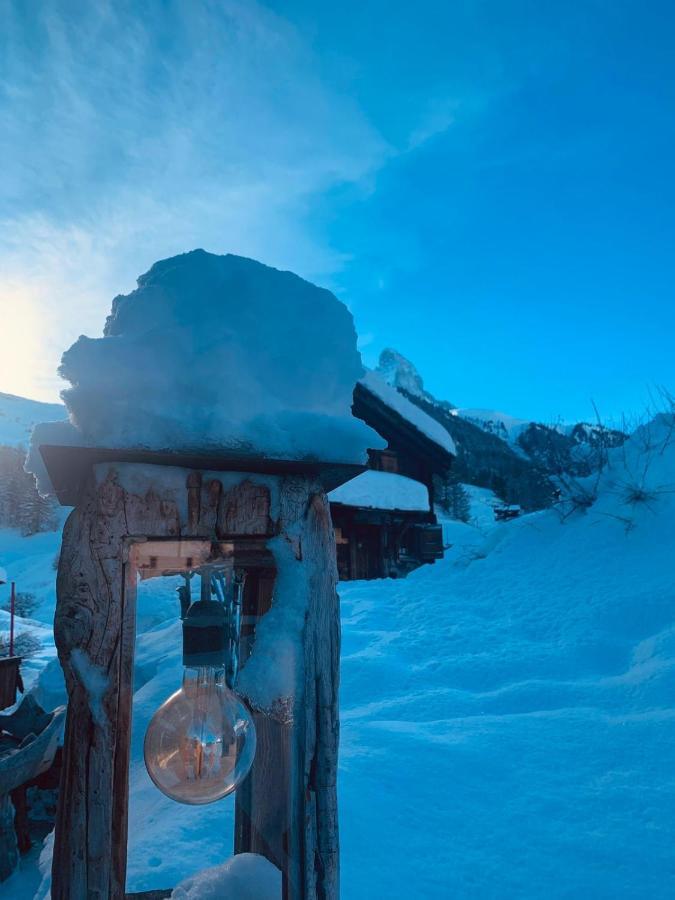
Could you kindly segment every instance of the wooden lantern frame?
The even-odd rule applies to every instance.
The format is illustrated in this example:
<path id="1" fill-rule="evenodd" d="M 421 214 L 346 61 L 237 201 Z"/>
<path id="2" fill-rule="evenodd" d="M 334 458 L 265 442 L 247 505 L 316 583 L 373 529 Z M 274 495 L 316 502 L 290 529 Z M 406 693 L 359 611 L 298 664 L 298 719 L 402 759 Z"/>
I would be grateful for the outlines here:
<path id="1" fill-rule="evenodd" d="M 292 678 L 293 696 L 279 697 L 271 708 L 259 708 L 250 697 L 259 745 L 251 772 L 236 795 L 234 851 L 264 854 L 283 871 L 283 900 L 337 900 L 339 893 L 339 850 L 336 783 L 339 728 L 338 697 L 340 632 L 334 538 L 326 491 L 363 470 L 361 466 L 253 460 L 140 453 L 45 447 L 41 450 L 59 499 L 75 506 L 65 525 L 58 569 L 55 638 L 69 698 L 52 870 L 52 900 L 121 900 L 125 897 L 129 768 L 135 625 L 136 570 L 151 546 L 160 541 L 177 567 L 201 547 L 206 557 L 232 552 L 236 566 L 270 573 L 272 537 L 284 547 L 284 574 L 273 601 L 284 604 L 288 591 L 302 591 L 306 602 Z M 105 688 L 93 701 L 90 689 L 92 674 Z"/>

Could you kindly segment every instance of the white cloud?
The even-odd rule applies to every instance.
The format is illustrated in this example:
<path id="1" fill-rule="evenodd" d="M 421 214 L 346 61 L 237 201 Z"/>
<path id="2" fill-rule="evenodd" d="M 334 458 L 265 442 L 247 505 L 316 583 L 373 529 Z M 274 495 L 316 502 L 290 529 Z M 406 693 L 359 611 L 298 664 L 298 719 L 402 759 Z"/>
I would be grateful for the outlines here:
<path id="1" fill-rule="evenodd" d="M 441 103 L 437 102 L 430 107 L 410 133 L 408 137 L 407 148 L 410 151 L 417 149 L 436 137 L 446 132 L 455 123 L 458 103 L 451 101 L 446 101 Z"/>
<path id="2" fill-rule="evenodd" d="M 85 4 L 68 17 L 68 4 L 37 8 L 29 21 L 19 1 L 4 14 L 8 50 L 0 83 L 0 111 L 5 125 L 0 152 L 4 162 L 0 182 L 0 310 L 13 323 L 15 350 L 11 365 L 0 368 L 0 389 L 52 399 L 58 386 L 54 373 L 61 352 L 81 333 L 99 334 L 113 295 L 133 289 L 135 278 L 156 260 L 198 246 L 218 252 L 239 252 L 320 280 L 342 264 L 336 253 L 314 238 L 305 222 L 313 198 L 340 182 L 366 182 L 391 151 L 350 99 L 336 94 L 318 78 L 316 60 L 289 23 L 253 2 L 208 2 L 138 5 L 119 2 Z"/>

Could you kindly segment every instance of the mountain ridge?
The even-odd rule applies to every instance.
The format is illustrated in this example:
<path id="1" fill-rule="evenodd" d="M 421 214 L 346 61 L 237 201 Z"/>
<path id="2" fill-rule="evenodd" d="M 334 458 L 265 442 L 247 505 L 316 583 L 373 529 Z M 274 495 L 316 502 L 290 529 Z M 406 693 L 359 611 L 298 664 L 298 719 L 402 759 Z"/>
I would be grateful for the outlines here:
<path id="1" fill-rule="evenodd" d="M 493 490 L 505 503 L 521 505 L 525 510 L 543 509 L 555 502 L 566 479 L 586 478 L 603 466 L 607 451 L 621 445 L 627 438 L 626 434 L 598 423 L 579 422 L 568 425 L 550 425 L 515 417 L 503 412 L 456 406 L 444 400 L 438 400 L 424 388 L 423 379 L 413 363 L 393 348 L 382 350 L 376 370 L 387 382 L 446 428 L 457 445 L 458 453 L 452 478 L 461 482 Z"/>

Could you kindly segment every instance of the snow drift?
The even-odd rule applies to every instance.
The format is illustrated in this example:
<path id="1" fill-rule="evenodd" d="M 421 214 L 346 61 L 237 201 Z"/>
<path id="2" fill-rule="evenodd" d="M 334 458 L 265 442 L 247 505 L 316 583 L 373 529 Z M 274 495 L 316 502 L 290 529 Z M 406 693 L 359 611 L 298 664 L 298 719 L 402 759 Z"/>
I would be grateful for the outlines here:
<path id="1" fill-rule="evenodd" d="M 280 900 L 282 888 L 281 872 L 264 857 L 250 853 L 242 853 L 232 858 L 222 865 L 205 870 L 183 882 L 174 889 L 171 895 L 171 900 Z"/>
<path id="2" fill-rule="evenodd" d="M 349 583 L 340 586 L 342 615 L 340 816 L 342 891 L 351 900 L 380 896 L 418 898 L 613 898 L 663 900 L 675 896 L 673 849 L 675 838 L 675 606 L 675 423 L 671 416 L 635 433 L 623 448 L 612 451 L 593 506 L 562 519 L 556 510 L 541 511 L 483 531 L 453 522 L 452 548 L 443 562 L 416 571 L 404 581 Z"/>
<path id="3" fill-rule="evenodd" d="M 39 474 L 42 467 L 36 447 L 48 443 L 159 449 L 225 449 L 240 453 L 285 458 L 317 458 L 338 462 L 363 462 L 367 447 L 383 446 L 374 431 L 351 415 L 352 391 L 363 371 L 351 313 L 333 294 L 296 276 L 235 255 L 218 256 L 197 250 L 157 263 L 138 280 L 138 288 L 129 295 L 116 297 L 101 338 L 82 337 L 63 355 L 60 373 L 72 385 L 61 393 L 70 413 L 71 426 L 38 425 L 34 433 L 30 468 Z"/>

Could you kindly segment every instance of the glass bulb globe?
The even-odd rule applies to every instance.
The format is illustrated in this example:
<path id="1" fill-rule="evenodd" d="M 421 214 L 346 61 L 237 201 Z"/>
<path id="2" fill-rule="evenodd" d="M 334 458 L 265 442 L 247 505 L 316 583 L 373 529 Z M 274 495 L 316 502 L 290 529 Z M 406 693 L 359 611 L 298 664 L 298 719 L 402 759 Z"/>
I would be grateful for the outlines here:
<path id="1" fill-rule="evenodd" d="M 255 755 L 256 736 L 254 723 L 246 707 L 226 685 L 223 669 L 205 666 L 185 669 L 182 687 L 164 702 L 154 715 L 147 729 L 144 744 L 144 757 L 147 770 L 153 782 L 164 794 L 179 802 L 196 805 L 213 802 L 233 792 L 249 772 Z"/>

